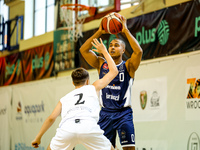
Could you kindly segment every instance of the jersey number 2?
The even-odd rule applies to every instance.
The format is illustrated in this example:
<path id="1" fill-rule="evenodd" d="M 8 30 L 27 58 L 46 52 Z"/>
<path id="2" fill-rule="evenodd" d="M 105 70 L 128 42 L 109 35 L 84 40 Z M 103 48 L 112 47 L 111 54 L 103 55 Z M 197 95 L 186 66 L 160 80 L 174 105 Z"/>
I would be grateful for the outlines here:
<path id="1" fill-rule="evenodd" d="M 79 93 L 81 94 L 77 94 L 74 96 L 79 96 L 79 98 L 77 102 L 76 101 L 75 105 L 81 104 L 84 104 L 85 102 L 85 100 L 82 100 L 83 96 L 83 93 Z"/>

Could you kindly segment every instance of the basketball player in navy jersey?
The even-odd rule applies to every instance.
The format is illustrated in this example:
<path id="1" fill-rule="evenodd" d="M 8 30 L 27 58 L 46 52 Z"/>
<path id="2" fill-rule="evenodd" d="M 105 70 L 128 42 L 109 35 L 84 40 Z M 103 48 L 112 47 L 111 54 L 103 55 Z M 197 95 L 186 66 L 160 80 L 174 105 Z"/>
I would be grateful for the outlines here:
<path id="1" fill-rule="evenodd" d="M 122 19 L 121 19 L 123 27 L 121 32 L 125 35 L 129 42 L 133 51 L 131 57 L 126 61 L 122 61 L 122 56 L 125 51 L 125 44 L 122 40 L 118 39 L 112 40 L 109 46 L 108 50 L 116 65 L 118 69 L 119 73 L 105 88 L 100 91 L 100 102 L 102 107 L 100 113 L 100 118 L 98 123 L 105 133 L 104 134 L 111 142 L 115 148 L 116 132 L 117 130 L 123 150 L 135 150 L 135 136 L 132 112 L 131 103 L 131 86 L 132 86 L 136 70 L 137 70 L 140 64 L 143 52 L 140 46 L 136 40 L 132 35 L 128 29 L 126 24 L 127 24 L 126 18 L 122 16 Z M 106 61 L 102 57 L 98 56 L 90 50 L 92 46 L 91 43 L 92 39 L 97 38 L 106 33 L 102 28 L 101 24 L 96 33 L 92 36 L 81 46 L 80 51 L 82 55 L 88 63 L 88 64 L 97 69 L 99 74 L 99 78 L 101 78 L 108 73 L 109 69 Z"/>

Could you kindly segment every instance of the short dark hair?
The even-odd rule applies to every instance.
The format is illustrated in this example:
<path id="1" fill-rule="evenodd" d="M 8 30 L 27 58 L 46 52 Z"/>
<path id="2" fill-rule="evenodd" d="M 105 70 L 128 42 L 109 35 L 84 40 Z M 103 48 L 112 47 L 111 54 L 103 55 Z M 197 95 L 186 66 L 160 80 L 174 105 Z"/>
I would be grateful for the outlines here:
<path id="1" fill-rule="evenodd" d="M 124 47 L 124 50 L 126 48 L 126 44 L 125 43 L 122 39 L 116 38 L 114 39 L 113 40 L 113 41 L 117 40 L 121 42 L 123 47 Z"/>
<path id="2" fill-rule="evenodd" d="M 75 86 L 79 85 L 83 85 L 88 78 L 89 80 L 89 74 L 87 70 L 83 68 L 78 68 L 74 70 L 71 75 L 73 81 Z"/>

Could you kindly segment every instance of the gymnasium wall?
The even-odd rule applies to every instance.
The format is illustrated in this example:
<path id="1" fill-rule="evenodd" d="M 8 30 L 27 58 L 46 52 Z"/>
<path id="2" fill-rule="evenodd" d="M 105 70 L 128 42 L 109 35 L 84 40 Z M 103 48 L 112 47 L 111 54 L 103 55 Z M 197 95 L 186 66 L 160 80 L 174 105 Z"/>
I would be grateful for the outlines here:
<path id="1" fill-rule="evenodd" d="M 132 103 L 136 137 L 136 150 L 199 150 L 200 140 L 199 141 L 200 133 L 200 89 L 200 64 L 199 66 L 200 50 L 197 51 L 163 58 L 150 60 L 146 61 L 142 61 L 140 66 L 136 73 L 132 91 Z M 70 72 L 62 77 L 54 78 L 2 87 L 0 89 L 0 118 L 1 122 L 0 127 L 0 149 L 5 150 L 9 150 L 11 144 L 11 150 L 27 150 L 31 149 L 31 142 L 35 137 L 44 121 L 53 110 L 60 98 L 70 91 L 74 89 L 71 82 Z M 60 120 L 59 116 L 54 124 L 47 132 L 42 139 L 41 150 L 46 149 L 51 139 L 54 135 Z M 89 70 L 91 83 L 93 83 L 98 77 L 96 70 Z M 84 149 L 81 145 L 77 145 L 76 150 L 82 150 Z M 117 147 L 121 150 L 121 147 L 117 139 Z"/>
<path id="2" fill-rule="evenodd" d="M 135 121 L 137 150 L 198 150 L 200 143 L 199 137 L 200 137 L 200 90 L 200 81 L 199 83 L 200 75 L 200 67 L 199 62 L 200 51 L 195 52 L 173 57 L 167 57 L 163 59 L 152 61 L 142 62 L 136 74 L 134 83 L 132 91 L 132 101 L 134 112 L 134 119 Z M 147 102 L 141 103 L 141 92 L 146 91 Z M 145 103 L 146 103 L 145 109 L 144 107 Z"/>

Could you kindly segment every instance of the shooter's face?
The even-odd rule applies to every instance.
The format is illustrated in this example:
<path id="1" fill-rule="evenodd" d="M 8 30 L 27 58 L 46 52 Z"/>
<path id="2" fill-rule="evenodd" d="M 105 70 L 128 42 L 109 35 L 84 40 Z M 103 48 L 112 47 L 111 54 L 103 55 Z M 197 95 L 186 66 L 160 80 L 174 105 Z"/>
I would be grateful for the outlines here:
<path id="1" fill-rule="evenodd" d="M 111 54 L 111 57 L 121 57 L 124 52 L 124 49 L 122 43 L 118 40 L 114 40 L 110 42 L 109 49 L 108 48 L 109 52 L 110 56 Z"/>

